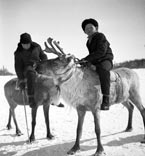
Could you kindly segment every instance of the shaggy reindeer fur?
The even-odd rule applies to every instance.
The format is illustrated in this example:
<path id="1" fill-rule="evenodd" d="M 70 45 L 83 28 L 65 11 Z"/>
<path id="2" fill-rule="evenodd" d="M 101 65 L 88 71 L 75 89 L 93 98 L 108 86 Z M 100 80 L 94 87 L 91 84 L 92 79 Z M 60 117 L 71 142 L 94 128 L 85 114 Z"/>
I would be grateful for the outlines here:
<path id="1" fill-rule="evenodd" d="M 77 130 L 76 141 L 73 147 L 68 152 L 68 154 L 73 154 L 80 149 L 80 140 L 82 132 L 82 128 L 85 114 L 87 110 L 91 111 L 94 117 L 95 130 L 97 138 L 97 142 L 98 144 L 96 152 L 93 156 L 99 156 L 103 155 L 104 151 L 101 141 L 100 118 L 100 108 L 102 97 L 99 78 L 95 71 L 94 71 L 89 67 L 81 67 L 76 65 L 74 58 L 70 56 L 70 57 L 57 58 L 52 60 L 49 60 L 40 65 L 39 69 L 40 69 L 41 73 L 53 78 L 55 85 L 59 85 L 61 92 L 61 97 L 69 104 L 77 109 L 78 117 L 78 123 Z M 139 92 L 139 79 L 137 74 L 133 70 L 125 68 L 118 68 L 113 71 L 118 74 L 118 80 L 111 82 L 110 93 L 110 105 L 114 104 L 121 103 L 128 109 L 129 115 L 128 123 L 126 131 L 132 131 L 132 116 L 134 105 L 138 108 L 141 114 L 143 119 L 144 126 L 145 128 L 145 108 L 143 107 Z"/>

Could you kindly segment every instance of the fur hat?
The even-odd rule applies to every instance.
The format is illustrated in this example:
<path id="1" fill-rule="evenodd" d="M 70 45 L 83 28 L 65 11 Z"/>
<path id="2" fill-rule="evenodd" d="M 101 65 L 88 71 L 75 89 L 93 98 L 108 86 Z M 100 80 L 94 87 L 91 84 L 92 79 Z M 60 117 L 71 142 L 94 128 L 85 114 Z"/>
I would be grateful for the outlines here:
<path id="1" fill-rule="evenodd" d="M 85 19 L 82 23 L 82 28 L 84 32 L 85 30 L 85 26 L 88 24 L 92 24 L 96 27 L 98 27 L 98 23 L 95 19 L 89 18 L 91 19 Z"/>
<path id="2" fill-rule="evenodd" d="M 30 34 L 26 33 L 24 33 L 20 35 L 20 43 L 25 44 L 31 43 L 32 41 Z"/>

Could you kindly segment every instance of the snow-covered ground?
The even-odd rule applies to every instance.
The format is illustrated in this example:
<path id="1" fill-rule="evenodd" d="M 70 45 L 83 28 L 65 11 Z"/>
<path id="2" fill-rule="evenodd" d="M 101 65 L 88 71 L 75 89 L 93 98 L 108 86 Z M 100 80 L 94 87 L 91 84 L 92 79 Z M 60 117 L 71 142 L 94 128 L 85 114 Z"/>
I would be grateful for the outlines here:
<path id="1" fill-rule="evenodd" d="M 55 139 L 51 140 L 46 140 L 46 130 L 43 112 L 42 106 L 38 107 L 37 118 L 37 122 L 35 134 L 36 142 L 27 145 L 26 141 L 28 138 L 25 121 L 24 107 L 19 105 L 16 109 L 16 115 L 19 127 L 23 133 L 23 135 L 19 137 L 15 135 L 15 127 L 12 119 L 12 123 L 13 129 L 9 130 L 5 129 L 8 121 L 9 106 L 4 95 L 4 91 L 3 87 L 6 82 L 14 77 L 4 76 L 6 77 L 0 76 L 0 96 L 1 94 L 0 103 L 0 156 L 67 156 L 67 151 L 73 146 L 75 139 L 76 135 L 77 117 L 76 111 L 66 105 L 64 108 L 60 108 L 53 106 L 50 107 L 50 124 L 51 130 L 55 137 Z M 132 132 L 123 132 L 125 129 L 127 124 L 128 114 L 127 110 L 121 105 L 115 105 L 111 107 L 110 111 L 101 111 L 101 120 L 102 142 L 107 156 L 145 156 L 145 144 L 141 144 L 140 142 L 143 138 L 144 130 L 142 118 L 138 110 L 135 107 L 133 118 L 133 128 L 134 128 Z M 75 156 L 90 156 L 95 153 L 97 144 L 94 129 L 94 124 L 92 114 L 89 112 L 87 112 L 84 123 L 82 139 L 81 140 L 81 151 L 75 154 Z M 139 74 L 141 85 L 141 94 L 144 106 L 145 106 L 145 69 L 139 69 L 135 71 Z M 28 120 L 29 134 L 31 131 L 31 109 L 27 105 L 27 116 Z"/>

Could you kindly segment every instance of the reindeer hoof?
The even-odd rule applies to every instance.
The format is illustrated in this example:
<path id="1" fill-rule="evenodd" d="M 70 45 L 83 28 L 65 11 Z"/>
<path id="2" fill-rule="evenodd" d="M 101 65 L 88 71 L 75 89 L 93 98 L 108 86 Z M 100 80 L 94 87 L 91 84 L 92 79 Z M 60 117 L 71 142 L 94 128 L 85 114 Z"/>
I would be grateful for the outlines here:
<path id="1" fill-rule="evenodd" d="M 92 156 L 105 156 L 107 154 L 103 151 L 99 151 L 101 152 L 97 152 Z"/>
<path id="2" fill-rule="evenodd" d="M 15 133 L 17 134 L 15 135 L 20 136 L 24 134 L 20 132 L 22 131 L 19 131 Z"/>
<path id="3" fill-rule="evenodd" d="M 57 107 L 64 107 L 64 104 L 60 103 Z"/>
<path id="4" fill-rule="evenodd" d="M 31 135 L 28 141 L 30 143 L 31 143 L 35 141 L 35 137 L 34 136 L 32 137 Z"/>
<path id="5" fill-rule="evenodd" d="M 75 153 L 80 151 L 80 147 L 75 147 L 75 146 L 67 152 L 67 154 L 72 155 L 76 154 Z"/>
<path id="6" fill-rule="evenodd" d="M 12 129 L 12 126 L 10 125 L 8 125 L 6 126 L 8 130 Z"/>
<path id="7" fill-rule="evenodd" d="M 54 136 L 52 134 L 48 134 L 50 135 L 47 135 L 47 139 L 52 140 L 50 139 L 54 139 Z"/>
<path id="8" fill-rule="evenodd" d="M 133 131 L 133 128 L 126 128 L 125 132 L 129 132 Z"/>

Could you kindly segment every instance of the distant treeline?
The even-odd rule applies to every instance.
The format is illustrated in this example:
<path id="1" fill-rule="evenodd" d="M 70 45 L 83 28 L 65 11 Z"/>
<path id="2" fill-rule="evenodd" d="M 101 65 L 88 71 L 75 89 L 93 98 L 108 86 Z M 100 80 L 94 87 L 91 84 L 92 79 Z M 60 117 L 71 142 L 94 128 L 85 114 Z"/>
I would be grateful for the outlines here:
<path id="1" fill-rule="evenodd" d="M 2 70 L 1 68 L 0 71 L 0 76 L 13 75 L 14 75 L 14 74 L 10 72 L 3 66 Z"/>
<path id="2" fill-rule="evenodd" d="M 124 61 L 126 62 L 116 63 L 114 64 L 114 68 L 123 67 L 125 67 L 133 69 L 141 68 L 145 68 L 145 59 L 134 59 L 136 60 Z"/>

